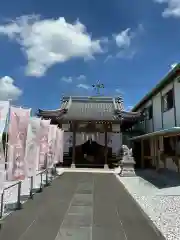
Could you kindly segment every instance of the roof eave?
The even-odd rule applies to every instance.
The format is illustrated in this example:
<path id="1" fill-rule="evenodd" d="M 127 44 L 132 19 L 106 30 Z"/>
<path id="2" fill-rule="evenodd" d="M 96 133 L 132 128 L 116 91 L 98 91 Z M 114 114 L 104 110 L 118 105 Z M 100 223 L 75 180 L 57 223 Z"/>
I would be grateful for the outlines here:
<path id="1" fill-rule="evenodd" d="M 66 109 L 62 109 L 56 112 L 54 111 L 55 112 L 44 111 L 39 109 L 39 113 L 38 111 L 37 116 L 42 117 L 46 117 L 53 118 L 60 117 L 62 115 L 66 114 L 68 110 Z"/>

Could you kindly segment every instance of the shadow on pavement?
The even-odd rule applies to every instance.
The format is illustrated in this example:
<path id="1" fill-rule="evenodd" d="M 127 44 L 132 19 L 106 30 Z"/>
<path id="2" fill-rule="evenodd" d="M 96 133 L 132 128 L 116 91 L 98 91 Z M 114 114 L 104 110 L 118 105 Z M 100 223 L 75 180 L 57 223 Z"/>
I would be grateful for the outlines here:
<path id="1" fill-rule="evenodd" d="M 180 186 L 180 178 L 179 174 L 173 171 L 166 169 L 160 169 L 157 171 L 149 169 L 145 170 L 135 170 L 137 176 L 138 176 L 149 182 L 156 187 L 160 189 L 174 187 Z"/>

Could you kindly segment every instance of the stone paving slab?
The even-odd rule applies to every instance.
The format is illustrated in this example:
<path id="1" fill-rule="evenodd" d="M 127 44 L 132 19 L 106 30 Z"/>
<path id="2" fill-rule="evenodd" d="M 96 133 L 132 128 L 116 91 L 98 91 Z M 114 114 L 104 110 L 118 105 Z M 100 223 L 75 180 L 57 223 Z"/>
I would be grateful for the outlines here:
<path id="1" fill-rule="evenodd" d="M 8 216 L 0 232 L 0 239 L 13 240 L 73 240 L 132 240 L 136 239 L 141 240 L 160 240 L 164 239 L 162 236 L 158 235 L 144 216 L 135 202 L 129 195 L 121 184 L 113 174 L 83 173 L 65 173 L 59 178 L 53 181 L 52 185 L 45 189 L 43 193 L 35 195 L 34 200 L 30 200 L 24 204 L 23 210 L 17 211 Z"/>

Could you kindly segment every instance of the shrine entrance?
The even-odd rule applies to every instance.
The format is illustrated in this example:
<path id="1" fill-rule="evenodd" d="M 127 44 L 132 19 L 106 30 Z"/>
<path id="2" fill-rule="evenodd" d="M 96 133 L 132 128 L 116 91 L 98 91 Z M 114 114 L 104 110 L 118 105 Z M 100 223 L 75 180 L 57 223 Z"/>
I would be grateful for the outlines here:
<path id="1" fill-rule="evenodd" d="M 102 123 L 98 129 L 97 124 L 94 123 L 96 122 L 88 122 L 90 123 L 83 124 L 79 124 L 76 128 L 75 152 L 75 156 L 74 163 L 76 167 L 80 167 L 85 168 L 89 167 L 92 168 L 97 168 L 104 167 L 105 161 L 106 163 L 105 148 L 106 150 L 105 138 L 104 125 L 103 127 Z"/>
<path id="2" fill-rule="evenodd" d="M 95 168 L 99 168 L 104 167 L 105 161 L 105 147 L 99 144 L 94 140 L 91 138 L 89 139 L 81 145 L 75 147 L 76 154 L 75 161 L 75 166 L 77 167 L 88 168 L 86 167 Z"/>
<path id="3" fill-rule="evenodd" d="M 69 130 L 73 131 L 70 133 L 68 132 L 64 134 L 65 147 L 65 151 L 67 151 L 67 155 L 64 156 L 63 166 L 68 167 L 74 166 L 78 168 L 103 168 L 105 167 L 114 168 L 117 161 L 116 155 L 122 143 L 121 133 L 120 133 L 119 129 L 112 129 L 111 123 L 108 122 L 104 123 L 89 122 L 84 123 L 78 122 L 73 122 L 73 127 Z M 119 127 L 119 124 L 116 125 Z"/>

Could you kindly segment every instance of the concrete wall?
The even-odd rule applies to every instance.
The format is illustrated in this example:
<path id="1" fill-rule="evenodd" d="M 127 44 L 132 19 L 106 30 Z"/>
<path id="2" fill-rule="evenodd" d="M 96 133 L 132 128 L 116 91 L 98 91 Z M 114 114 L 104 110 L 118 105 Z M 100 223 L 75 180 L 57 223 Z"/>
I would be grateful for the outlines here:
<path id="1" fill-rule="evenodd" d="M 159 93 L 153 98 L 152 103 L 153 101 L 153 117 L 154 129 L 152 130 L 157 131 L 162 129 L 162 116 L 161 101 L 161 93 Z"/>
<path id="2" fill-rule="evenodd" d="M 175 100 L 175 109 L 176 121 L 176 125 L 180 127 L 180 82 L 179 84 L 177 80 L 175 80 L 174 83 Z"/>
<path id="3" fill-rule="evenodd" d="M 145 119 L 145 130 L 147 133 L 173 127 L 178 126 L 180 127 L 180 82 L 179 84 L 176 78 L 172 83 L 167 86 L 160 92 L 150 100 L 144 105 L 142 106 L 140 110 L 142 111 L 148 107 L 151 103 L 153 106 L 153 118 L 150 120 Z M 168 92 L 168 91 L 172 89 L 174 89 L 174 107 L 171 109 L 165 112 L 164 111 L 163 113 L 161 96 Z"/>

